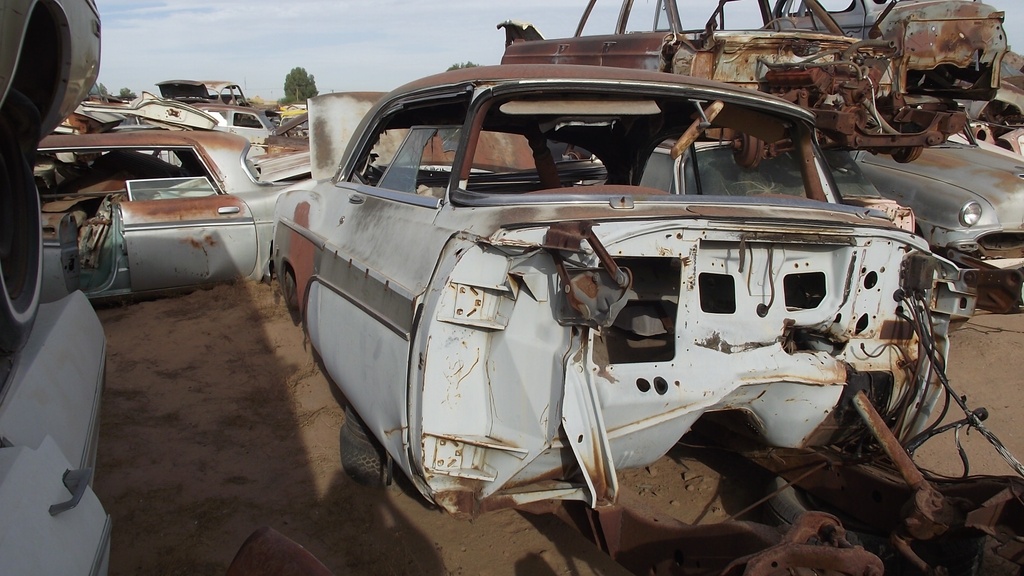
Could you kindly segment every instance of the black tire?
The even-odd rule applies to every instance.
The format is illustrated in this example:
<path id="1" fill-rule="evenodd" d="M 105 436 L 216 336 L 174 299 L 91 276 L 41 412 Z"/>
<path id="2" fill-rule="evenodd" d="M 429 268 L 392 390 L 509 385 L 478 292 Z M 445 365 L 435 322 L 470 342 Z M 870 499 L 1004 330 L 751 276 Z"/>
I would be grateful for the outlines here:
<path id="1" fill-rule="evenodd" d="M 851 544 L 860 546 L 879 557 L 884 564 L 886 576 L 917 576 L 922 575 L 891 544 L 887 535 L 874 532 L 866 526 L 827 506 L 818 505 L 811 497 L 801 490 L 791 486 L 771 497 L 765 505 L 764 522 L 775 525 L 791 525 L 799 515 L 809 510 L 819 510 L 835 515 L 843 524 L 847 532 L 847 539 Z M 913 541 L 911 547 L 921 558 L 933 566 L 944 566 L 950 576 L 976 576 L 983 573 L 981 569 L 985 540 L 984 536 L 948 538 L 931 541 Z M 782 478 L 776 478 L 769 486 L 769 492 L 774 492 L 786 484 Z"/>
<path id="2" fill-rule="evenodd" d="M 383 487 L 387 485 L 387 457 L 384 449 L 368 430 L 366 426 L 350 406 L 345 406 L 345 418 L 340 431 L 340 455 L 342 466 L 347 475 L 358 484 L 373 487 Z"/>
<path id="3" fill-rule="evenodd" d="M 39 112 L 29 99 L 12 89 L 4 101 L 0 116 L 0 184 L 4 188 L 0 193 L 0 354 L 9 354 L 20 350 L 27 339 L 36 315 L 39 303 L 42 266 L 42 246 L 39 196 L 35 186 L 32 165 L 40 134 Z"/>
<path id="4" fill-rule="evenodd" d="M 289 266 L 285 265 L 279 276 L 279 281 L 283 299 L 288 310 L 293 313 L 298 312 L 299 306 L 296 281 L 293 270 Z"/>

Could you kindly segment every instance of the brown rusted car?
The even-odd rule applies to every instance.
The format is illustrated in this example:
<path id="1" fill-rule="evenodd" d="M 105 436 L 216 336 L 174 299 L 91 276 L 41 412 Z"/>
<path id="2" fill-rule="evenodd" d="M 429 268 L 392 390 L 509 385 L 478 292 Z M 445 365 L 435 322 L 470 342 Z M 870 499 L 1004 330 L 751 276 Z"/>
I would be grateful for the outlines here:
<path id="1" fill-rule="evenodd" d="M 1002 26 L 1003 14 L 983 3 L 958 0 L 935 0 L 895 3 L 881 15 L 867 39 L 849 37 L 817 0 L 805 0 L 795 7 L 790 0 L 779 0 L 774 7 L 769 0 L 720 0 L 706 21 L 684 22 L 682 16 L 695 14 L 681 9 L 676 0 L 662 0 L 639 7 L 630 0 L 623 1 L 613 28 L 595 29 L 589 21 L 598 1 L 589 0 L 573 38 L 545 39 L 531 26 L 510 21 L 499 25 L 507 32 L 503 63 L 545 63 L 584 64 L 649 69 L 716 80 L 771 93 L 814 111 L 824 145 L 887 153 L 904 162 L 916 158 L 924 146 L 935 145 L 964 128 L 967 118 L 956 100 L 988 101 L 1000 86 L 1000 63 L 1008 48 Z M 758 142 L 745 142 L 750 149 L 742 152 L 753 161 L 761 151 Z M 751 24 L 750 15 L 761 16 Z"/>

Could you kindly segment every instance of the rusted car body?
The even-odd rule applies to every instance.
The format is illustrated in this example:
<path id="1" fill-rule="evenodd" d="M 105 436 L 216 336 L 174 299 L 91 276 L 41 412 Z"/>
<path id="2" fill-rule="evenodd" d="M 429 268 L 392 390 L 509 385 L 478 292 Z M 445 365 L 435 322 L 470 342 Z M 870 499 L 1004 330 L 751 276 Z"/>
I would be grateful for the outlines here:
<path id="1" fill-rule="evenodd" d="M 765 466 L 803 485 L 821 484 L 825 466 L 799 467 L 813 458 L 835 458 L 828 468 L 884 474 L 894 471 L 880 447 L 898 447 L 924 430 L 946 388 L 935 378 L 945 361 L 949 325 L 974 313 L 974 298 L 960 270 L 878 212 L 827 202 L 838 188 L 817 145 L 811 113 L 784 101 L 723 84 L 653 72 L 606 67 L 517 65 L 463 69 L 414 82 L 377 101 L 353 135 L 334 178 L 305 184 L 282 195 L 276 208 L 273 265 L 287 303 L 298 311 L 316 354 L 347 402 L 341 457 L 346 470 L 361 481 L 380 481 L 394 465 L 425 497 L 450 513 L 468 516 L 503 507 L 549 509 L 552 503 L 572 503 L 590 511 L 600 543 L 624 559 L 633 553 L 642 572 L 665 563 L 680 573 L 722 573 L 725 561 L 781 543 L 741 523 L 686 528 L 667 536 L 648 525 L 633 531 L 617 502 L 617 472 L 660 459 L 697 421 L 723 424 L 722 446 L 756 456 L 749 443 L 771 456 Z M 758 170 L 773 185 L 750 181 L 733 157 L 703 156 L 702 149 L 747 136 L 759 138 L 796 171 Z M 842 568 L 877 566 L 869 553 L 820 548 L 796 565 L 821 567 L 826 555 Z M 659 149 L 668 145 L 675 172 L 666 179 Z M 903 517 L 895 513 L 883 530 L 898 530 Z M 688 530 L 703 537 L 682 542 L 672 540 Z M 919 492 L 931 483 L 906 484 Z M 932 538 L 920 531 L 906 538 Z"/>
<path id="2" fill-rule="evenodd" d="M 1000 89 L 990 101 L 968 103 L 967 110 L 972 120 L 971 126 L 972 132 L 979 141 L 991 143 L 1020 155 L 1024 153 L 1024 57 L 1010 52 L 1004 60 Z"/>
<path id="3" fill-rule="evenodd" d="M 231 81 L 217 80 L 167 80 L 156 84 L 163 98 L 179 100 L 187 103 L 196 102 L 206 102 L 242 106 L 251 106 L 239 85 Z"/>
<path id="4" fill-rule="evenodd" d="M 262 279 L 269 260 L 273 211 L 277 195 L 291 183 L 269 183 L 261 181 L 248 156 L 250 142 L 242 136 L 216 131 L 171 131 L 158 129 L 77 135 L 51 135 L 43 140 L 35 163 L 42 205 L 46 271 L 52 298 L 65 290 L 82 289 L 92 300 L 185 288 L 242 278 Z M 76 272 L 66 286 L 56 281 L 69 266 Z"/>
<path id="5" fill-rule="evenodd" d="M 675 0 L 653 2 L 654 12 L 641 13 L 631 0 L 624 0 L 614 30 L 584 30 L 597 1 L 589 1 L 573 38 L 545 39 L 532 27 L 509 21 L 498 26 L 506 30 L 506 49 L 501 63 L 566 63 L 627 67 L 663 71 L 726 82 L 771 93 L 814 111 L 825 146 L 861 149 L 891 154 L 902 161 L 913 160 L 924 146 L 937 144 L 964 128 L 967 118 L 956 100 L 988 101 L 1000 86 L 1000 63 L 1007 49 L 1001 13 L 980 2 L 950 1 L 897 2 L 879 25 L 880 37 L 864 40 L 848 37 L 816 0 L 805 0 L 806 9 L 826 30 L 801 29 L 794 17 L 773 15 L 769 0 L 722 0 L 706 22 L 684 23 L 680 15 L 693 13 L 681 10 Z M 752 29 L 729 29 L 730 22 L 744 20 L 743 14 L 761 14 L 760 24 Z"/>
<path id="6" fill-rule="evenodd" d="M 0 150 L 0 330 L 0 574 L 48 574 L 103 576 L 108 572 L 111 520 L 93 489 L 99 431 L 99 415 L 105 376 L 105 336 L 96 314 L 80 292 L 51 303 L 41 303 L 42 240 L 40 232 L 39 197 L 32 178 L 31 163 L 40 135 L 53 130 L 87 93 L 97 77 L 100 52 L 100 18 L 93 0 L 14 0 L 0 4 Z"/>

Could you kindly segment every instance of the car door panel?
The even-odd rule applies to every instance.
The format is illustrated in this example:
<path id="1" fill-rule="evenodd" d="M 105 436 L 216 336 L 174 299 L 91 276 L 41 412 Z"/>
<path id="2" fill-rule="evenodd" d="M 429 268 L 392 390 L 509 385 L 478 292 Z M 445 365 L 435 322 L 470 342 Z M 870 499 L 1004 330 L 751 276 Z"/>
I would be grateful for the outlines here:
<path id="1" fill-rule="evenodd" d="M 123 202 L 120 206 L 124 227 L 125 243 L 133 291 L 157 290 L 210 282 L 219 282 L 250 275 L 256 264 L 257 250 L 255 223 L 249 207 L 238 197 L 219 194 L 211 196 Z"/>
<path id="2" fill-rule="evenodd" d="M 402 433 L 406 426 L 395 428 L 393 422 L 407 422 L 407 396 L 410 344 L 419 302 L 450 232 L 434 226 L 436 209 L 411 201 L 419 197 L 409 196 L 410 203 L 383 197 L 362 186 L 337 191 L 341 197 L 356 197 L 358 201 L 348 202 L 342 222 L 327 240 L 322 253 L 317 274 L 310 288 L 306 319 L 311 340 L 316 350 L 330 350 L 322 356 L 329 373 L 336 374 L 342 390 L 372 431 L 387 430 L 385 438 L 379 438 L 393 454 L 404 454 Z M 320 323 L 317 318 L 341 319 L 337 322 Z"/>

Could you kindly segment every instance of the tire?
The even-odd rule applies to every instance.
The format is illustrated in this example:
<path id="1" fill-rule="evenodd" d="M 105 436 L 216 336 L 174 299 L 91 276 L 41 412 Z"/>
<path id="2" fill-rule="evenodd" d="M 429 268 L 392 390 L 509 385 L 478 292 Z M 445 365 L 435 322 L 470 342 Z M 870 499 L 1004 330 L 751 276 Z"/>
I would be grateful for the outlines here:
<path id="1" fill-rule="evenodd" d="M 32 164 L 39 137 L 40 123 L 38 110 L 25 96 L 14 90 L 10 90 L 0 111 L 0 184 L 4 188 L 0 192 L 0 354 L 11 354 L 21 349 L 27 339 L 36 315 L 39 303 L 42 266 L 42 246 L 39 196 L 35 186 Z"/>
<path id="2" fill-rule="evenodd" d="M 340 430 L 340 455 L 342 467 L 348 476 L 357 483 L 365 486 L 376 487 L 383 487 L 387 485 L 387 458 L 385 450 L 367 429 L 365 425 L 351 407 L 345 406 L 345 418 Z"/>
<path id="3" fill-rule="evenodd" d="M 293 270 L 289 266 L 285 265 L 279 277 L 280 288 L 282 293 L 282 297 L 288 310 L 293 313 L 298 312 L 299 306 L 296 282 Z"/>
<path id="4" fill-rule="evenodd" d="M 888 535 L 874 532 L 864 525 L 827 506 L 816 503 L 808 494 L 797 488 L 790 486 L 770 498 L 765 505 L 765 522 L 777 526 L 791 525 L 801 513 L 811 510 L 820 510 L 837 516 L 847 531 L 847 539 L 851 544 L 860 546 L 879 557 L 884 564 L 886 576 L 920 576 L 921 572 L 915 569 L 890 543 Z M 982 574 L 981 566 L 984 550 L 985 536 L 940 539 L 932 541 L 913 541 L 910 547 L 924 560 L 933 566 L 944 566 L 950 576 L 976 576 Z M 774 492 L 787 484 L 782 478 L 776 478 L 769 486 L 769 493 Z"/>

